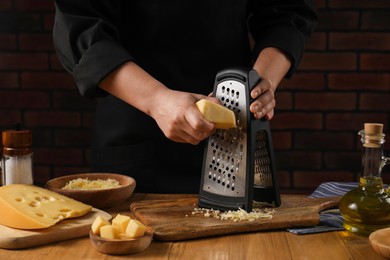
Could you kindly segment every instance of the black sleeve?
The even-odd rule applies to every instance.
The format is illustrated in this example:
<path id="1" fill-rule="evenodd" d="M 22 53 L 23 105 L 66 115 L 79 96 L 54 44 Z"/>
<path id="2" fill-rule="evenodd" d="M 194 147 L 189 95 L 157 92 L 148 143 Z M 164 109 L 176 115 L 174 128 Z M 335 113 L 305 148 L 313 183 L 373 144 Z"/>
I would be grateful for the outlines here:
<path id="1" fill-rule="evenodd" d="M 280 49 L 286 53 L 290 58 L 292 62 L 292 66 L 286 76 L 290 77 L 297 67 L 303 54 L 306 40 L 314 30 L 317 25 L 318 18 L 314 2 L 314 0 L 267 0 L 263 1 L 257 0 L 252 0 L 250 6 L 251 16 L 248 23 L 250 32 L 255 41 L 255 45 L 253 51 L 253 59 L 257 58 L 261 50 L 267 47 L 275 47 Z"/>
<path id="2" fill-rule="evenodd" d="M 56 13 L 53 34 L 54 45 L 58 58 L 63 65 L 74 77 L 80 92 L 84 96 L 90 97 L 106 95 L 104 91 L 98 87 L 99 82 L 108 74 L 126 61 L 132 61 L 133 59 L 129 53 L 120 45 L 118 32 L 115 25 L 120 18 L 120 0 L 55 0 Z"/>

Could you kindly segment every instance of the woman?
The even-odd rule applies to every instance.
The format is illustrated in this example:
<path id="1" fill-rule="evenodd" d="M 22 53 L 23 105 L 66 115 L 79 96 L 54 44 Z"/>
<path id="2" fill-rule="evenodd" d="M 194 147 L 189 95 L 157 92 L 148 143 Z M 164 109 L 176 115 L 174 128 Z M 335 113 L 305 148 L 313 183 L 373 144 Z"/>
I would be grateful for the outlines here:
<path id="1" fill-rule="evenodd" d="M 263 78 L 250 94 L 254 100 L 249 109 L 257 118 L 265 117 L 269 120 L 273 117 L 275 104 L 274 93 L 280 81 L 294 72 L 301 58 L 306 40 L 312 32 L 317 20 L 313 0 L 284 0 L 274 1 L 246 0 L 208 1 L 174 0 L 161 1 L 155 0 L 104 1 L 100 0 L 56 0 L 56 13 L 54 31 L 54 43 L 60 61 L 74 77 L 81 94 L 86 97 L 97 98 L 96 120 L 92 151 L 93 170 L 126 174 L 136 178 L 138 192 L 198 193 L 203 156 L 202 141 L 215 131 L 213 124 L 204 120 L 194 104 L 200 99 L 205 98 L 218 102 L 215 98 L 206 96 L 213 90 L 214 78 L 217 72 L 228 67 L 253 67 Z"/>

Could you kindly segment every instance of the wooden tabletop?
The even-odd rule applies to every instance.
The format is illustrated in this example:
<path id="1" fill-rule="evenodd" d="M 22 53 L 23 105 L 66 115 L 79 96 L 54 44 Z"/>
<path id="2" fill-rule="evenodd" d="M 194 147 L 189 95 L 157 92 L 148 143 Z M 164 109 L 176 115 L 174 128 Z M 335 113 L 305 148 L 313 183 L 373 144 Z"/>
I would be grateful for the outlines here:
<path id="1" fill-rule="evenodd" d="M 131 255 L 131 259 L 241 259 L 363 259 L 385 259 L 376 253 L 371 246 L 367 237 L 361 237 L 345 231 L 339 232 L 329 232 L 317 234 L 297 235 L 282 230 L 278 231 L 267 231 L 252 233 L 229 235 L 176 242 L 163 242 L 153 241 L 145 251 Z M 16 259 L 40 260 L 49 259 L 118 259 L 129 258 L 129 256 L 121 256 L 107 255 L 100 253 L 93 248 L 88 237 L 69 240 L 27 249 L 12 250 L 0 249 L 0 258 L 9 260 Z M 106 210 L 114 216 L 119 213 L 129 213 L 129 200 L 122 205 Z M 139 197 L 135 195 L 131 200 L 135 200 Z"/>

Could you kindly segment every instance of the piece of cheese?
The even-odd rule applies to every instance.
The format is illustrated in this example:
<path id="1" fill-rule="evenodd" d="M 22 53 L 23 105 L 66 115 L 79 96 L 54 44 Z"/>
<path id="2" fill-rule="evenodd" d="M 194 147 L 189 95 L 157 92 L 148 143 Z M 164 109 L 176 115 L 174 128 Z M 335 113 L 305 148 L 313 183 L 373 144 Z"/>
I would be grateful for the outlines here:
<path id="1" fill-rule="evenodd" d="M 120 237 L 119 233 L 120 233 L 117 227 L 115 226 L 109 225 L 105 225 L 107 226 L 102 226 L 100 229 L 100 235 L 102 238 L 115 239 L 119 239 Z"/>
<path id="2" fill-rule="evenodd" d="M 125 233 L 129 222 L 130 222 L 131 218 L 128 216 L 123 215 L 119 214 L 112 220 L 112 225 L 117 227 L 119 231 L 119 233 Z"/>
<path id="3" fill-rule="evenodd" d="M 85 215 L 92 210 L 92 206 L 80 202 L 46 189 L 31 185 L 21 184 L 12 184 L 0 187 L 0 224 L 3 225 L 14 228 L 23 229 L 35 229 L 46 228 L 54 225 L 61 220 L 69 218 L 74 218 Z"/>
<path id="4" fill-rule="evenodd" d="M 131 237 L 131 238 L 143 236 L 146 230 L 146 226 L 143 225 L 140 221 L 133 219 L 131 219 L 127 227 L 126 232 L 126 236 Z"/>
<path id="5" fill-rule="evenodd" d="M 91 228 L 93 233 L 99 235 L 100 235 L 100 229 L 102 226 L 111 225 L 111 223 L 106 219 L 100 216 L 97 216 L 92 224 Z"/>
<path id="6" fill-rule="evenodd" d="M 214 123 L 216 128 L 219 129 L 225 129 L 232 128 L 236 127 L 236 122 L 235 115 L 233 111 L 223 106 L 205 99 L 202 99 L 195 103 L 198 109 L 202 114 L 204 119 L 212 123 Z"/>

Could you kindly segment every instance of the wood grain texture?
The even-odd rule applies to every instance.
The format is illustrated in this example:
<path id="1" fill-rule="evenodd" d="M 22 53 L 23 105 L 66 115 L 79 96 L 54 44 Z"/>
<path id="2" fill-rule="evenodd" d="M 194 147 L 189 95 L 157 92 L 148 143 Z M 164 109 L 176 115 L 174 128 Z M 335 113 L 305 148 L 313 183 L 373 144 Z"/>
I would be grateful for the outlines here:
<path id="1" fill-rule="evenodd" d="M 142 200 L 137 202 L 133 202 L 130 206 L 132 212 L 140 221 L 154 229 L 154 239 L 162 241 L 176 241 L 230 234 L 268 230 L 284 229 L 294 227 L 315 225 L 319 223 L 319 212 L 325 209 L 337 207 L 339 198 L 330 198 L 312 199 L 300 196 L 288 195 L 282 195 L 282 203 L 281 207 L 275 209 L 272 219 L 261 219 L 253 221 L 245 221 L 235 222 L 231 220 L 222 220 L 210 217 L 205 217 L 201 214 L 192 215 L 192 213 L 197 204 L 197 196 L 182 198 L 178 194 L 176 198 L 152 200 Z"/>
<path id="2" fill-rule="evenodd" d="M 0 226 L 0 248 L 11 249 L 17 249 L 28 248 L 51 243 L 80 237 L 87 236 L 94 220 L 99 215 L 106 218 L 111 219 L 111 215 L 101 210 L 93 208 L 91 212 L 82 217 L 69 219 L 64 220 L 51 227 L 37 230 L 24 230 L 11 228 L 1 225 Z"/>

